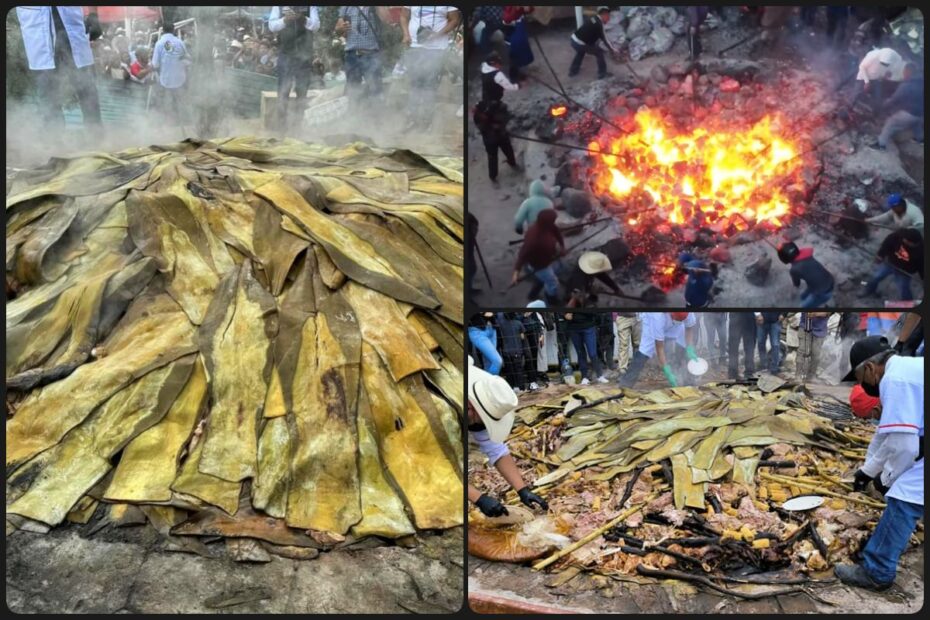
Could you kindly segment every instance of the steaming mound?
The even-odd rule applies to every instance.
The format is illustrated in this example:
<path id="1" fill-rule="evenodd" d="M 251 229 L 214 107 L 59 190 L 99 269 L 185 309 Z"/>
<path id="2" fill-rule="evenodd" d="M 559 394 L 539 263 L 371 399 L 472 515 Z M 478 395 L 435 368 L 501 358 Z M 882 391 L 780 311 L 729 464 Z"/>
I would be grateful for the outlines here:
<path id="1" fill-rule="evenodd" d="M 873 497 L 855 492 L 842 479 L 860 465 L 875 427 L 852 417 L 847 406 L 827 397 L 806 397 L 798 386 L 712 384 L 701 387 L 682 387 L 648 392 L 584 389 L 520 409 L 508 446 L 540 474 L 534 485 L 550 504 L 550 512 L 567 521 L 569 538 L 577 541 L 594 534 L 594 541 L 555 559 L 554 571 L 571 567 L 600 573 L 675 577 L 648 571 L 661 567 L 716 577 L 783 571 L 761 576 L 782 583 L 795 582 L 853 555 L 867 538 L 884 504 Z M 498 547 L 511 539 L 482 539 L 482 553 L 507 561 L 522 561 L 530 555 L 526 549 Z M 811 512 L 789 513 L 781 507 L 791 496 L 822 494 L 825 503 Z M 585 403 L 565 413 L 568 403 L 581 399 Z"/>
<path id="2" fill-rule="evenodd" d="M 290 547 L 312 547 L 369 536 L 400 537 L 425 528 L 446 528 L 463 523 L 460 426 L 462 337 L 462 160 L 427 158 L 408 151 L 380 150 L 357 144 L 334 148 L 300 142 L 236 138 L 211 142 L 190 142 L 52 160 L 43 168 L 21 173 L 7 184 L 7 288 L 16 297 L 7 305 L 7 383 L 16 398 L 7 405 L 8 524 L 41 531 L 67 520 L 118 519 L 139 509 L 176 543 L 196 544 L 182 535 L 248 537 Z M 109 518 L 99 505 L 110 502 Z"/>

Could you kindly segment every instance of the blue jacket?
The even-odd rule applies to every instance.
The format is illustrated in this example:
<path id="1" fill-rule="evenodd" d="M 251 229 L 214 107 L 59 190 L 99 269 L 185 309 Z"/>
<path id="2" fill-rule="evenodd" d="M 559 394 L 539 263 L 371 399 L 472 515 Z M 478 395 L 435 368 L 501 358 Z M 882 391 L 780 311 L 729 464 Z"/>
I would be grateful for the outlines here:
<path id="1" fill-rule="evenodd" d="M 711 273 L 703 271 L 689 271 L 685 286 L 685 300 L 688 306 L 693 307 L 702 307 L 707 305 L 710 300 L 710 292 L 714 283 L 714 278 Z M 703 261 L 697 259 L 691 254 L 685 253 L 679 256 L 679 262 L 685 269 L 707 269 L 708 265 Z"/>
<path id="2" fill-rule="evenodd" d="M 924 117 L 924 80 L 921 78 L 912 78 L 899 84 L 892 96 L 885 103 L 884 108 L 889 114 L 899 110 L 903 110 L 915 116 L 922 118 Z"/>

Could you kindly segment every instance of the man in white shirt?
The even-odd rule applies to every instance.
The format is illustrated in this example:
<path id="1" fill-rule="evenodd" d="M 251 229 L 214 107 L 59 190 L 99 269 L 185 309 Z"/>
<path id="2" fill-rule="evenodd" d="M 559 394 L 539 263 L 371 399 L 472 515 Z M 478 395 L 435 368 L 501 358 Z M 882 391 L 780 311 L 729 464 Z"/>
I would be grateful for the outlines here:
<path id="1" fill-rule="evenodd" d="M 531 508 L 535 506 L 548 511 L 548 503 L 529 489 L 505 443 L 514 422 L 514 410 L 518 404 L 517 397 L 508 383 L 501 377 L 490 374 L 474 366 L 473 359 L 469 357 L 467 384 L 468 427 L 470 436 L 497 470 L 517 493 L 522 503 Z M 497 499 L 483 493 L 469 483 L 468 490 L 468 499 L 475 504 L 484 515 L 494 517 L 508 514 L 506 507 Z"/>
<path id="2" fill-rule="evenodd" d="M 855 343 L 850 351 L 850 371 L 843 380 L 859 383 L 866 394 L 880 398 L 881 412 L 878 426 L 867 451 L 865 462 L 855 475 L 854 492 L 863 492 L 870 483 L 885 497 L 886 507 L 862 554 L 863 560 L 860 565 L 842 564 L 835 567 L 835 575 L 845 583 L 877 591 L 886 590 L 893 585 L 898 561 L 923 514 L 924 467 L 923 452 L 924 418 L 924 359 L 920 357 L 903 357 L 896 354 L 883 336 L 870 336 Z"/>
<path id="3" fill-rule="evenodd" d="M 461 22 L 461 12 L 455 6 L 407 6 L 402 11 L 401 20 L 403 43 L 410 48 L 405 52 L 403 63 L 406 68 L 409 79 L 407 130 L 414 127 L 425 128 L 430 125 L 435 109 L 436 95 L 444 66 L 453 45 L 453 37 Z"/>
<path id="4" fill-rule="evenodd" d="M 923 218 L 923 211 L 916 205 L 907 200 L 899 193 L 892 193 L 888 198 L 886 204 L 887 210 L 882 214 L 868 218 L 866 218 L 866 222 L 876 224 L 892 226 L 896 229 L 911 228 L 917 228 L 922 234 L 924 225 Z"/>
<path id="5" fill-rule="evenodd" d="M 182 124 L 186 117 L 185 87 L 187 76 L 187 68 L 191 63 L 191 58 L 183 41 L 174 34 L 174 24 L 169 20 L 162 25 L 163 32 L 156 43 L 152 57 L 151 65 L 157 71 L 158 82 L 161 87 L 158 93 L 159 102 L 167 117 L 177 123 Z"/>
<path id="6" fill-rule="evenodd" d="M 519 89 L 518 85 L 511 82 L 503 72 L 501 58 L 497 52 L 491 52 L 481 66 L 482 101 L 502 100 L 505 90 L 514 91 Z"/>
<path id="7" fill-rule="evenodd" d="M 277 34 L 279 44 L 278 49 L 277 71 L 278 83 L 277 93 L 278 129 L 283 132 L 288 126 L 288 112 L 291 89 L 296 90 L 297 102 L 296 116 L 299 124 L 306 102 L 306 97 L 313 79 L 314 41 L 313 33 L 320 29 L 318 9 L 314 6 L 275 7 L 271 9 L 268 24 L 271 31 Z"/>
<path id="8" fill-rule="evenodd" d="M 99 132 L 101 121 L 99 99 L 94 80 L 94 59 L 84 21 L 82 6 L 20 6 L 16 8 L 29 68 L 36 78 L 37 97 L 46 129 L 63 128 L 64 122 L 62 106 L 68 95 L 63 87 L 65 80 L 69 81 L 77 96 L 85 125 L 92 126 Z"/>
<path id="9" fill-rule="evenodd" d="M 856 79 L 857 85 L 855 93 L 849 104 L 851 110 L 860 97 L 867 96 L 869 105 L 874 112 L 878 112 L 892 82 L 900 82 L 904 80 L 905 62 L 898 52 L 890 48 L 883 48 L 870 50 L 860 62 Z"/>
<path id="10" fill-rule="evenodd" d="M 681 357 L 679 347 L 684 350 L 686 359 L 693 360 L 698 359 L 694 346 L 697 334 L 695 313 L 681 312 L 662 313 L 658 312 L 641 313 L 642 329 L 640 344 L 626 373 L 619 378 L 619 387 L 634 387 L 648 359 L 656 358 L 667 380 L 672 387 L 678 387 L 678 379 L 669 360 L 679 361 Z"/>

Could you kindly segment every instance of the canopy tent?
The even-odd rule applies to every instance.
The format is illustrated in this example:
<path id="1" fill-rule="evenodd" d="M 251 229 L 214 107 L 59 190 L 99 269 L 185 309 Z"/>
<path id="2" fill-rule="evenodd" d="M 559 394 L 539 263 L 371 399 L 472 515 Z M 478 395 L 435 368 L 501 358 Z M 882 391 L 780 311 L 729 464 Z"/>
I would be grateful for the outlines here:
<path id="1" fill-rule="evenodd" d="M 124 21 L 127 19 L 147 19 L 156 20 L 160 19 L 160 12 L 156 7 L 138 6 L 99 6 L 95 7 L 86 6 L 82 7 L 85 15 L 87 15 L 95 9 L 100 23 L 115 23 Z"/>

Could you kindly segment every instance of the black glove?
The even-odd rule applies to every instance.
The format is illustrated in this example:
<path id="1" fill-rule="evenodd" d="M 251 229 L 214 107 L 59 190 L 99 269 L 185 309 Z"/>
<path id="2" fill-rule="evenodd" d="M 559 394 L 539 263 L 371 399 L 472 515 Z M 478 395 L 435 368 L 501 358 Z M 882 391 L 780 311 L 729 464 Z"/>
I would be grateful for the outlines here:
<path id="1" fill-rule="evenodd" d="M 534 504 L 544 510 L 548 510 L 548 504 L 544 499 L 530 491 L 528 487 L 524 487 L 518 491 L 518 495 L 522 503 L 523 503 L 528 507 L 532 509 Z"/>
<path id="2" fill-rule="evenodd" d="M 90 41 L 94 41 L 101 37 L 102 32 L 97 13 L 90 13 L 85 19 L 85 27 Z"/>
<path id="3" fill-rule="evenodd" d="M 482 494 L 476 502 L 476 505 L 483 514 L 488 517 L 497 517 L 507 515 L 509 514 L 505 506 L 500 501 L 485 494 Z"/>
<path id="4" fill-rule="evenodd" d="M 900 355 L 903 352 L 905 344 L 905 340 L 900 340 L 894 345 L 893 349 Z"/>
<path id="5" fill-rule="evenodd" d="M 864 492 L 867 487 L 869 483 L 873 481 L 873 478 L 865 474 L 861 469 L 856 471 L 854 477 L 853 490 L 856 492 Z"/>
<path id="6" fill-rule="evenodd" d="M 888 491 L 889 487 L 883 485 L 881 481 L 881 474 L 877 475 L 872 481 L 874 488 L 884 497 Z"/>

